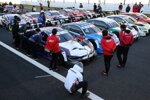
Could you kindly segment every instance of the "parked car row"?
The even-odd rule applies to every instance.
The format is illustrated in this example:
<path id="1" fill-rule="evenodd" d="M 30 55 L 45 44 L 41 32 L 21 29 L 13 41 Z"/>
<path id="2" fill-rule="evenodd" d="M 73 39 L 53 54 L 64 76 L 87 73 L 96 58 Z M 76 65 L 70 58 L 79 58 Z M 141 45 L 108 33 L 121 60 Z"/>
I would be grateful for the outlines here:
<path id="1" fill-rule="evenodd" d="M 121 15 L 113 15 L 102 18 L 95 18 L 100 16 L 99 15 L 81 8 L 78 9 L 74 8 L 72 9 L 62 9 L 59 11 L 54 11 L 56 10 L 50 11 L 46 11 L 44 12 L 46 17 L 46 27 L 40 28 L 42 30 L 41 33 L 41 43 L 38 45 L 45 45 L 46 39 L 42 37 L 47 37 L 50 35 L 53 28 L 57 28 L 58 30 L 58 36 L 60 39 L 60 44 L 61 48 L 65 53 L 68 59 L 82 60 L 86 60 L 91 58 L 95 56 L 98 52 L 98 54 L 104 53 L 103 52 L 101 45 L 102 33 L 103 30 L 108 30 L 111 37 L 115 40 L 117 46 L 118 44 L 119 46 L 120 42 L 118 38 L 121 30 L 119 25 L 124 24 L 127 26 L 127 29 L 130 29 L 134 36 L 134 40 L 138 40 L 139 36 L 145 36 L 149 34 L 150 32 L 150 25 L 148 22 L 149 18 L 144 15 L 147 20 L 141 20 L 131 16 L 128 16 L 126 13 Z M 29 12 L 21 15 L 17 14 L 5 14 L 0 17 L 0 24 L 5 27 L 9 29 L 11 32 L 11 28 L 13 24 L 13 20 L 14 16 L 17 16 L 21 19 L 20 24 L 20 28 L 28 22 L 33 26 L 33 29 L 26 31 L 28 32 L 32 32 L 37 27 L 41 27 L 41 23 L 38 23 L 38 18 L 40 14 L 40 12 Z M 48 57 L 47 51 L 46 53 L 43 48 L 40 50 L 36 50 L 41 54 Z M 133 15 L 138 15 L 138 12 Z M 49 27 L 49 26 L 53 26 L 54 27 Z M 83 20 L 85 21 L 80 21 Z"/>

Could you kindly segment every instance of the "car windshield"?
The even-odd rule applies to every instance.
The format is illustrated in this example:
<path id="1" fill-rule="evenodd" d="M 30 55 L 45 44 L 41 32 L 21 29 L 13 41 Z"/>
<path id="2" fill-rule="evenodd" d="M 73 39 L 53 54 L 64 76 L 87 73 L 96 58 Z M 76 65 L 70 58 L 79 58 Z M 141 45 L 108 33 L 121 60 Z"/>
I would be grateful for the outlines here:
<path id="1" fill-rule="evenodd" d="M 57 12 L 51 12 L 52 17 L 53 16 L 58 15 L 61 15 Z"/>
<path id="2" fill-rule="evenodd" d="M 148 17 L 142 14 L 138 15 L 143 19 L 148 19 Z"/>
<path id="3" fill-rule="evenodd" d="M 60 38 L 60 43 L 70 41 L 68 40 L 73 40 L 73 38 L 70 34 L 66 32 L 67 33 L 64 33 L 57 36 Z"/>
<path id="4" fill-rule="evenodd" d="M 126 20 L 126 21 L 131 24 L 135 24 L 135 22 L 130 18 L 128 17 L 124 19 Z"/>
<path id="5" fill-rule="evenodd" d="M 31 14 L 32 17 L 37 18 L 38 18 L 40 14 Z"/>
<path id="6" fill-rule="evenodd" d="M 92 25 L 92 26 L 85 28 L 83 28 L 83 30 L 86 34 L 90 34 L 101 33 L 101 30 L 98 28 Z"/>
<path id="7" fill-rule="evenodd" d="M 111 28 L 119 27 L 119 24 L 116 22 L 114 21 L 112 22 L 107 22 L 107 23 L 110 29 Z"/>

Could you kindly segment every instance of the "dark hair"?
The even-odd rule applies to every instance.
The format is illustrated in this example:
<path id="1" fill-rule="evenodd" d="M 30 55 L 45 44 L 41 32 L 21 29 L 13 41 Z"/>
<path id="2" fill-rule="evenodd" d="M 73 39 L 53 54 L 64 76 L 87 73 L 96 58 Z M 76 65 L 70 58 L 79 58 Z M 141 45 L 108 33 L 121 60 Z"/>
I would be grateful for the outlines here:
<path id="1" fill-rule="evenodd" d="M 53 36 L 54 35 L 57 34 L 57 29 L 55 27 L 52 31 Z"/>
<path id="2" fill-rule="evenodd" d="M 126 30 L 126 25 L 121 25 L 121 27 L 120 25 L 121 29 Z"/>
<path id="3" fill-rule="evenodd" d="M 41 31 L 40 28 L 35 28 L 37 29 L 34 31 L 39 32 Z"/>
<path id="4" fill-rule="evenodd" d="M 108 30 L 103 30 L 102 33 L 103 36 L 107 36 L 108 34 Z"/>

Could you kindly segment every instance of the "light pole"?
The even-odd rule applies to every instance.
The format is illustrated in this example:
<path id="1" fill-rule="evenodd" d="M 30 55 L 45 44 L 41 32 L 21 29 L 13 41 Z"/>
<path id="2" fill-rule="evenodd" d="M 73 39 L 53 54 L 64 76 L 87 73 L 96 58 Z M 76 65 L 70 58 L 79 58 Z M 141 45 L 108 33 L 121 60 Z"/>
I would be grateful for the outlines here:
<path id="1" fill-rule="evenodd" d="M 124 0 L 124 6 L 126 1 L 127 0 Z"/>

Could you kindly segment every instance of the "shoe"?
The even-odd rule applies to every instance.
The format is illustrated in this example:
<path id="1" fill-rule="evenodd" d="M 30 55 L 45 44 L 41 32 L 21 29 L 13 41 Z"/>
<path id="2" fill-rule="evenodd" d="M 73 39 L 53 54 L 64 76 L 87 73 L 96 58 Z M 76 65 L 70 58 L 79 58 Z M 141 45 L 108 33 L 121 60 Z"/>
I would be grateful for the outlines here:
<path id="1" fill-rule="evenodd" d="M 29 57 L 31 57 L 31 55 L 29 54 L 25 54 Z"/>
<path id="2" fill-rule="evenodd" d="M 16 50 L 19 50 L 18 46 L 17 48 L 16 46 Z"/>
<path id="3" fill-rule="evenodd" d="M 122 68 L 123 66 L 122 67 L 119 63 L 117 66 L 118 68 Z"/>
<path id="4" fill-rule="evenodd" d="M 90 94 L 89 92 L 84 93 L 86 94 L 82 94 L 82 98 L 88 97 Z"/>
<path id="5" fill-rule="evenodd" d="M 101 74 L 104 76 L 108 76 L 108 72 L 107 74 L 105 70 L 103 70 Z"/>
<path id="6" fill-rule="evenodd" d="M 37 58 L 32 58 L 37 61 L 39 59 Z"/>

